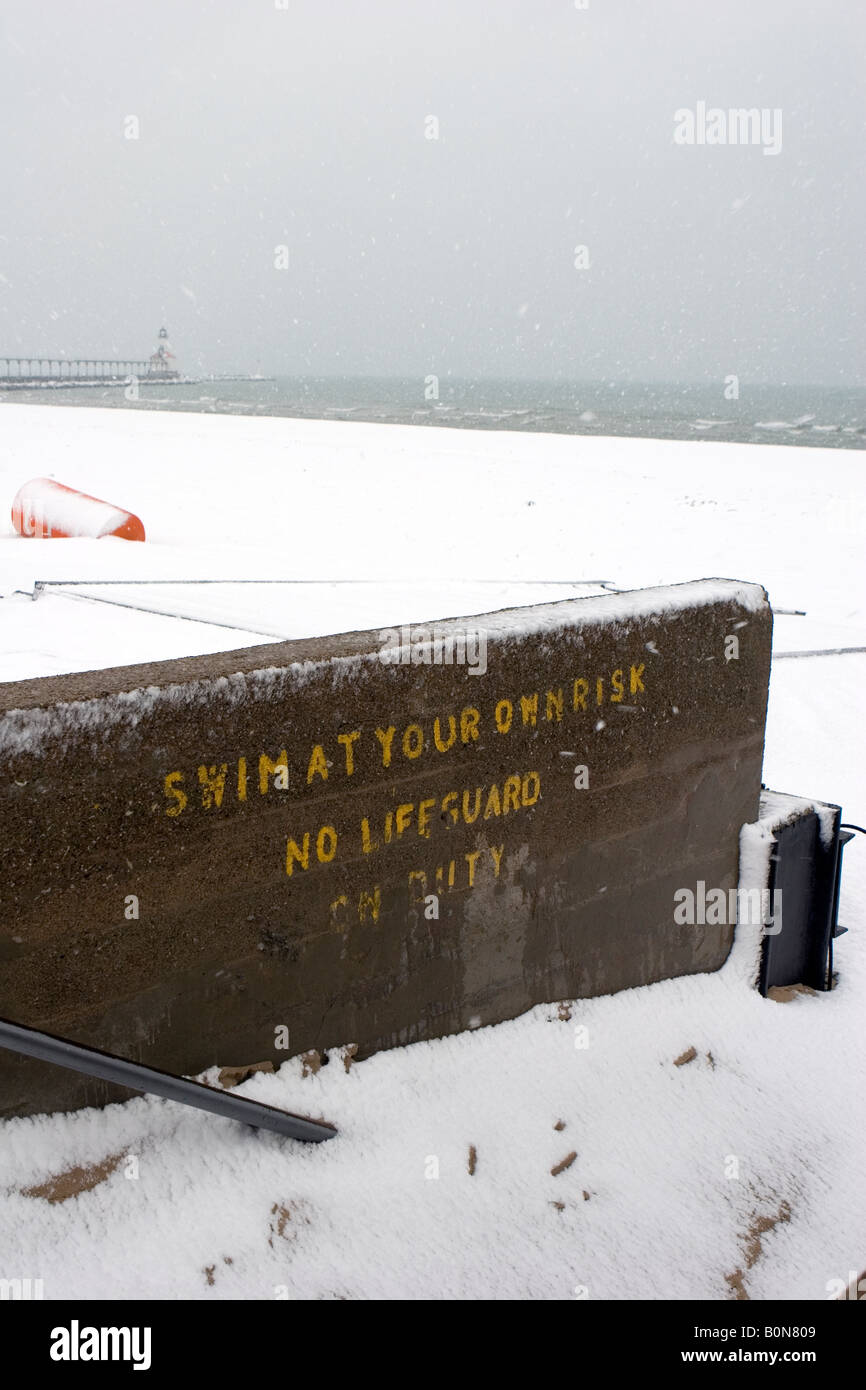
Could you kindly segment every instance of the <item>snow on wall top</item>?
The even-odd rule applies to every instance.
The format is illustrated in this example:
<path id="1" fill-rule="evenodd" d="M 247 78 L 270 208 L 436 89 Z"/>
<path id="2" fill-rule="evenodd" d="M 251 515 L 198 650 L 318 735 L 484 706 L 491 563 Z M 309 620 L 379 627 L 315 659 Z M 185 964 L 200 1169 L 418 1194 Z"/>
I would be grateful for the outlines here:
<path id="1" fill-rule="evenodd" d="M 313 675 L 329 665 L 335 688 L 356 678 L 363 666 L 381 662 L 389 628 L 378 632 L 350 633 L 322 639 L 305 639 L 153 664 L 1 684 L 0 751 L 7 753 L 37 753 L 45 740 L 76 731 L 96 731 L 121 722 L 131 727 L 159 706 L 184 706 L 215 699 L 233 706 L 254 695 L 279 699 L 303 687 Z M 626 628 L 631 621 L 657 618 L 727 602 L 748 613 L 768 608 L 767 593 L 759 583 L 715 578 L 447 619 L 427 620 L 412 627 L 429 630 L 434 624 L 438 635 L 483 630 L 488 640 L 513 643 L 548 634 L 580 646 L 583 628 L 605 626 Z"/>
<path id="2" fill-rule="evenodd" d="M 818 818 L 819 832 L 824 848 L 830 847 L 834 838 L 837 806 L 811 798 L 804 798 L 776 792 L 764 787 L 761 794 L 759 823 L 771 836 L 775 831 L 792 822 L 808 812 L 814 812 Z"/>

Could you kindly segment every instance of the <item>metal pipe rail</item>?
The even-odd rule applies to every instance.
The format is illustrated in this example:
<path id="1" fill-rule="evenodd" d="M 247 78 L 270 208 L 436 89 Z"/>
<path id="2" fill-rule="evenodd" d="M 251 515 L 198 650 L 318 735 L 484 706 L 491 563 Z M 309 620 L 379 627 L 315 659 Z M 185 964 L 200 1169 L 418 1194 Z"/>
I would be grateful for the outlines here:
<path id="1" fill-rule="evenodd" d="M 152 1094 L 305 1142 L 320 1142 L 335 1137 L 337 1130 L 327 1122 L 308 1119 L 247 1098 L 219 1091 L 206 1085 L 55 1036 L 34 1030 L 0 1018 L 0 1047 L 58 1065 L 139 1091 Z"/>

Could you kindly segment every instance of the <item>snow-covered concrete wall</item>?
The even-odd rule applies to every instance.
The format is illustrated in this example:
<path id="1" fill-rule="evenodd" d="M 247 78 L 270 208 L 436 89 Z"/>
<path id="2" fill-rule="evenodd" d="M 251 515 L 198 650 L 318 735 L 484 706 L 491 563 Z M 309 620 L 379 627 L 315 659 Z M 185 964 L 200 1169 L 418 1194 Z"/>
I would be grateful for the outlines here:
<path id="1" fill-rule="evenodd" d="M 702 582 L 505 611 L 415 628 L 359 633 L 0 686 L 0 753 L 4 796 L 0 928 L 0 1015 L 187 1074 L 355 1042 L 360 1054 L 513 1017 L 542 1001 L 587 997 L 721 966 L 730 950 L 734 924 L 677 921 L 677 893 L 700 882 L 726 891 L 737 885 L 739 828 L 757 817 L 773 622 L 764 589 L 735 581 Z M 0 1061 L 0 1114 L 91 1104 L 108 1096 L 108 1087 L 8 1056 Z"/>

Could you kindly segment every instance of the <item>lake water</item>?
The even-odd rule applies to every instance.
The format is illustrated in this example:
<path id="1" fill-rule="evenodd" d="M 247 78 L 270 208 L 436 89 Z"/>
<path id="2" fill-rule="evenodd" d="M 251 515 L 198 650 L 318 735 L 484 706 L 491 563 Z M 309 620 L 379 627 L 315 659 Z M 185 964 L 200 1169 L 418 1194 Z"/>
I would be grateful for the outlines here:
<path id="1" fill-rule="evenodd" d="M 129 399 L 129 388 L 111 386 L 53 389 L 0 390 L 0 403 L 35 402 L 66 406 L 102 406 L 143 410 L 168 410 L 426 425 L 444 427 L 680 439 L 707 439 L 753 443 L 773 443 L 861 449 L 866 445 L 866 390 L 801 386 L 740 386 L 738 399 L 726 399 L 723 383 L 692 385 L 512 381 L 405 378 L 284 378 L 268 379 L 215 380 L 138 385 L 138 399 Z"/>

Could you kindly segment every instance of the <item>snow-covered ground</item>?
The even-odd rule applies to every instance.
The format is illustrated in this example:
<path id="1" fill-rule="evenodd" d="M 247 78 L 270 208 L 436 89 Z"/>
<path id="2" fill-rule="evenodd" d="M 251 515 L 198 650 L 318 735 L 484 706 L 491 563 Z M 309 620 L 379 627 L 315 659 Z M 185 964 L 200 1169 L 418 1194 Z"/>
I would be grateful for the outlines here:
<path id="1" fill-rule="evenodd" d="M 242 1092 L 338 1124 L 337 1140 L 309 1148 L 148 1098 L 102 1111 L 13 1121 L 0 1126 L 0 1278 L 43 1278 L 46 1296 L 185 1298 L 729 1298 L 827 1298 L 828 1284 L 866 1266 L 866 1053 L 861 1032 L 866 990 L 866 845 L 857 840 L 846 852 L 837 990 L 775 1004 L 748 987 L 749 942 L 741 940 L 723 971 L 563 1007 L 542 1007 L 509 1024 L 399 1050 L 345 1068 L 338 1056 L 312 1076 L 296 1060 L 245 1083 Z M 533 435 L 8 405 L 0 410 L 0 680 L 245 646 L 255 641 L 386 626 L 595 591 L 581 582 L 604 579 L 623 589 L 717 575 L 759 581 L 769 589 L 777 616 L 764 778 L 771 787 L 842 803 L 846 819 L 864 823 L 866 794 L 860 725 L 866 653 L 796 657 L 785 653 L 866 647 L 866 589 L 861 575 L 866 501 L 858 452 Z M 147 526 L 148 543 L 19 540 L 7 512 L 19 484 L 44 474 L 135 511 Z M 317 579 L 298 585 L 146 586 L 137 579 Z M 118 579 L 130 587 L 45 591 L 31 600 L 35 580 Z M 75 1167 L 77 1195 L 60 1202 L 26 1192 Z M 92 601 L 122 594 L 124 603 L 184 615 L 181 620 Z"/>

